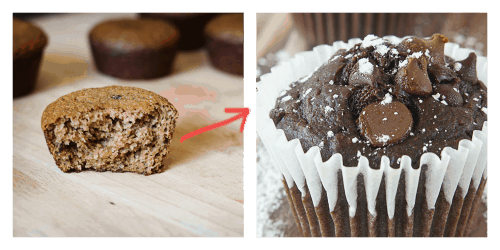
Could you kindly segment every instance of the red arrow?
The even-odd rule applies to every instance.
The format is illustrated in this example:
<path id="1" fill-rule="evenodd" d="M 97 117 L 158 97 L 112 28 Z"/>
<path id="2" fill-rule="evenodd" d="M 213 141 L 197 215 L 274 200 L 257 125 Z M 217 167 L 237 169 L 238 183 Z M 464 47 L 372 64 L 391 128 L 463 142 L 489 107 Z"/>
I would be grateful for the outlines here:
<path id="1" fill-rule="evenodd" d="M 207 126 L 191 132 L 183 136 L 182 136 L 180 141 L 181 143 L 186 140 L 192 137 L 211 130 L 220 127 L 227 125 L 232 122 L 240 118 L 243 118 L 241 123 L 240 132 L 244 132 L 244 126 L 246 122 L 247 117 L 251 109 L 247 108 L 225 108 L 225 112 L 228 113 L 239 113 L 239 114 L 233 117 L 223 121 Z"/>

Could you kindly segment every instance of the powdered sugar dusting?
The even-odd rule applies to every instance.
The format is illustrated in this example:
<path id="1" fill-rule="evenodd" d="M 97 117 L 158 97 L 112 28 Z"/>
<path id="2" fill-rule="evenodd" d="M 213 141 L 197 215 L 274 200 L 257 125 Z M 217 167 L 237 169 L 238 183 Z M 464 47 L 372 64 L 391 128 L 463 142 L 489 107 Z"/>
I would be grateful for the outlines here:
<path id="1" fill-rule="evenodd" d="M 413 53 L 407 57 L 412 58 L 418 58 L 416 59 L 421 58 L 419 57 L 423 55 L 424 54 L 420 51 L 418 52 Z"/>
<path id="2" fill-rule="evenodd" d="M 388 135 L 382 135 L 380 136 L 379 136 L 375 139 L 379 142 L 381 142 L 385 143 L 390 140 L 390 136 Z"/>
<path id="3" fill-rule="evenodd" d="M 384 55 L 389 51 L 389 47 L 388 47 L 384 45 L 381 45 L 377 46 L 377 47 L 375 51 L 376 52 L 382 55 Z"/>
<path id="4" fill-rule="evenodd" d="M 372 74 L 373 70 L 373 64 L 369 62 L 368 58 L 363 58 L 358 61 L 359 65 L 359 71 L 364 74 Z"/>
<path id="5" fill-rule="evenodd" d="M 330 112 L 335 110 L 329 106 L 326 106 L 325 109 L 325 113 L 326 115 L 329 111 Z"/>
<path id="6" fill-rule="evenodd" d="M 384 105 L 388 104 L 392 102 L 392 95 L 390 93 L 386 93 L 385 97 L 384 98 L 381 103 L 383 105 Z"/>
<path id="7" fill-rule="evenodd" d="M 408 58 L 417 58 L 417 59 L 421 57 L 424 54 L 421 52 L 415 52 L 410 55 L 405 59 L 404 60 L 399 62 L 398 68 L 401 68 L 407 65 L 408 63 Z M 409 50 L 408 52 L 410 52 Z"/>
<path id="8" fill-rule="evenodd" d="M 408 60 L 406 58 L 405 60 L 401 61 L 398 66 L 398 68 L 401 68 L 407 65 L 408 64 Z"/>
<path id="9" fill-rule="evenodd" d="M 364 39 L 361 45 L 362 48 L 366 48 L 371 46 L 375 46 L 374 47 L 383 43 L 383 39 L 379 38 L 379 37 L 372 34 L 368 34 Z"/>
<path id="10" fill-rule="evenodd" d="M 342 55 L 337 55 L 328 61 L 326 63 L 335 61 L 337 59 Z"/>
<path id="11" fill-rule="evenodd" d="M 269 154 L 261 142 L 257 143 L 257 193 L 256 191 L 257 199 L 256 203 L 257 205 L 257 237 L 269 237 L 284 236 L 284 227 L 291 223 L 296 223 L 292 220 L 282 221 L 272 220 L 270 216 L 282 207 L 283 203 L 288 202 L 286 198 L 286 193 L 283 186 L 281 178 L 281 173 L 273 166 L 274 164 Z"/>
<path id="12" fill-rule="evenodd" d="M 281 99 L 281 102 L 285 102 L 292 99 L 292 96 L 288 95 L 284 97 Z"/>

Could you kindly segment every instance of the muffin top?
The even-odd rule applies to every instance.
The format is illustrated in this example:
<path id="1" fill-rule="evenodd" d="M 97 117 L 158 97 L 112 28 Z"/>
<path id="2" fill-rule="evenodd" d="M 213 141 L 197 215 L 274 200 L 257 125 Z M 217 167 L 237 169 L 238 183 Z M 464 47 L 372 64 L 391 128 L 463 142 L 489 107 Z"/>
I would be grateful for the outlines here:
<path id="1" fill-rule="evenodd" d="M 47 36 L 40 28 L 33 24 L 14 18 L 13 21 L 13 55 L 14 59 L 23 56 L 27 56 L 32 53 L 41 51 L 47 44 Z"/>
<path id="2" fill-rule="evenodd" d="M 161 48 L 173 46 L 176 44 L 179 38 L 179 32 L 174 26 L 163 20 L 147 19 L 119 19 L 117 20 L 112 20 L 100 23 L 92 29 L 89 35 L 91 42 L 99 42 L 107 44 L 110 47 L 125 51 L 146 48 Z"/>
<path id="3" fill-rule="evenodd" d="M 483 122 L 487 120 L 487 94 L 485 85 L 477 79 L 476 56 L 473 52 L 463 61 L 456 61 L 444 55 L 444 44 L 449 40 L 442 35 L 435 34 L 430 38 L 407 37 L 398 44 L 393 44 L 386 40 L 370 35 L 348 51 L 341 49 L 314 72 L 293 83 L 280 94 L 270 114 L 277 128 L 283 130 L 288 140 L 299 138 L 305 153 L 311 146 L 319 146 L 323 161 L 327 160 L 335 153 L 342 153 L 344 166 L 356 166 L 361 155 L 367 157 L 372 168 L 378 168 L 383 155 L 388 156 L 392 167 L 398 167 L 402 156 L 407 155 L 411 157 L 413 167 L 418 168 L 420 157 L 423 153 L 432 152 L 438 155 L 447 146 L 457 149 L 459 141 L 463 139 L 471 139 L 473 131 L 482 129 Z"/>
<path id="4" fill-rule="evenodd" d="M 219 38 L 228 41 L 232 41 L 236 43 L 242 43 L 244 37 L 243 14 L 225 14 L 216 17 L 208 22 L 205 28 L 205 33 L 210 36 Z"/>
<path id="5" fill-rule="evenodd" d="M 153 92 L 141 88 L 121 86 L 107 86 L 109 87 L 83 89 L 78 91 L 73 92 L 59 98 L 47 106 L 42 115 L 42 128 L 57 121 L 60 117 L 77 117 L 81 114 L 97 110 L 103 110 L 107 109 L 118 110 L 122 112 L 133 111 L 139 111 L 145 113 L 152 113 L 157 105 L 169 106 L 172 111 L 177 114 L 175 107 L 165 98 Z"/>

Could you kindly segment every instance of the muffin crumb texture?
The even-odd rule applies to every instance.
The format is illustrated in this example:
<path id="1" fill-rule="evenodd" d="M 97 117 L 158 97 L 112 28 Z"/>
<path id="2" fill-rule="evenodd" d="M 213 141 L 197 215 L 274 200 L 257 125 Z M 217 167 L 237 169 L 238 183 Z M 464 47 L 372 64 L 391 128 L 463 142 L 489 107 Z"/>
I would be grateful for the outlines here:
<path id="1" fill-rule="evenodd" d="M 137 88 L 112 86 L 101 88 L 85 89 L 71 93 L 58 99 L 46 108 L 42 117 L 42 126 L 48 147 L 58 166 L 62 171 L 67 172 L 89 170 L 123 172 L 134 172 L 147 175 L 163 171 L 162 159 L 168 154 L 168 149 L 175 127 L 175 120 L 178 115 L 176 109 L 164 98 L 152 92 Z"/>

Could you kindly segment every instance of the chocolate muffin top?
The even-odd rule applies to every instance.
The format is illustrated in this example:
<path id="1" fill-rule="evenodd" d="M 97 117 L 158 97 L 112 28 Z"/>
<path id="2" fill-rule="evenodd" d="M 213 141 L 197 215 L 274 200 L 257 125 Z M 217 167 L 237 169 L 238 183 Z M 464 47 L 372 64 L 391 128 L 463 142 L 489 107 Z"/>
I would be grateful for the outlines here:
<path id="1" fill-rule="evenodd" d="M 328 160 L 334 153 L 342 153 L 344 166 L 356 166 L 361 155 L 367 157 L 372 168 L 379 168 L 381 157 L 385 154 L 390 160 L 391 166 L 397 168 L 403 155 L 411 156 L 413 167 L 418 168 L 421 154 L 428 152 L 432 152 L 438 155 L 447 146 L 457 149 L 459 141 L 463 139 L 471 139 L 473 131 L 482 129 L 483 122 L 487 120 L 487 94 L 485 85 L 477 79 L 476 56 L 473 52 L 465 60 L 456 61 L 444 55 L 444 44 L 449 40 L 442 35 L 434 34 L 430 39 L 412 37 L 406 38 L 398 44 L 393 44 L 386 40 L 370 35 L 349 50 L 341 49 L 314 72 L 294 83 L 287 89 L 282 92 L 270 114 L 277 128 L 283 130 L 288 140 L 299 139 L 305 152 L 313 146 L 319 146 L 323 161 Z"/>
<path id="2" fill-rule="evenodd" d="M 32 53 L 41 51 L 47 44 L 48 40 L 46 34 L 37 26 L 33 24 L 14 18 L 13 21 L 13 55 L 14 59 L 23 56 L 28 56 Z"/>
<path id="3" fill-rule="evenodd" d="M 216 17 L 207 23 L 205 29 L 205 33 L 210 36 L 215 37 L 226 40 L 235 42 L 236 43 L 242 43 L 244 37 L 243 14 L 226 14 Z"/>
<path id="4" fill-rule="evenodd" d="M 149 19 L 120 19 L 118 20 L 111 20 L 99 24 L 92 29 L 89 35 L 90 39 L 94 41 L 106 43 L 112 47 L 118 48 L 123 51 L 140 49 L 145 48 L 161 48 L 173 46 L 179 40 L 179 33 L 175 27 L 167 22 L 161 20 Z"/>

